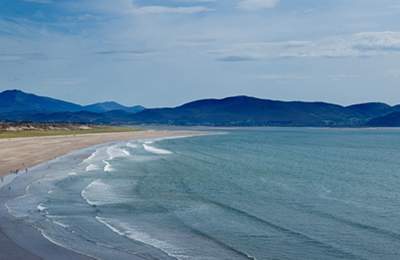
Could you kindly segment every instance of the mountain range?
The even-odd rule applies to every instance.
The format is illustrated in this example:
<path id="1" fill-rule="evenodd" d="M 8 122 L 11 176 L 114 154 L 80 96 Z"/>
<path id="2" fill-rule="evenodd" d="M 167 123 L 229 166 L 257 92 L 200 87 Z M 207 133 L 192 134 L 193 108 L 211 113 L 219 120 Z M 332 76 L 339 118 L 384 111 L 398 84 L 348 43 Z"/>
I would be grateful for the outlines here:
<path id="1" fill-rule="evenodd" d="M 112 101 L 92 104 L 85 106 L 52 98 L 34 95 L 35 94 L 26 93 L 19 90 L 8 90 L 0 93 L 0 113 L 26 112 L 33 113 L 44 113 L 67 112 L 77 112 L 84 111 L 98 113 L 102 113 L 115 110 L 119 110 L 134 113 L 144 110 L 144 107 L 140 106 L 136 106 L 128 107 Z"/>
<path id="2" fill-rule="evenodd" d="M 338 127 L 395 127 L 400 126 L 400 105 L 394 107 L 384 103 L 366 103 L 347 106 L 321 102 L 290 102 L 262 99 L 245 96 L 238 96 L 221 99 L 206 99 L 190 102 L 177 107 L 167 108 L 158 108 L 146 109 L 141 106 L 128 107 L 111 101 L 84 106 L 47 97 L 43 97 L 16 90 L 9 90 L 0 93 L 0 120 L 10 121 L 50 122 L 108 124 L 152 124 L 193 126 L 197 125 L 210 126 L 293 126 Z"/>

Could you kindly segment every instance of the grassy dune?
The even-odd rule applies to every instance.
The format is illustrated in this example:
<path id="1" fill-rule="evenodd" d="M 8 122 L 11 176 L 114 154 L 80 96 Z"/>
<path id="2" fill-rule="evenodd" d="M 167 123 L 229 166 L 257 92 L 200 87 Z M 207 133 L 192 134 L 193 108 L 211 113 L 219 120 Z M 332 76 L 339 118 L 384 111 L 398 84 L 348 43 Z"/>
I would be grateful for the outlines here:
<path id="1" fill-rule="evenodd" d="M 132 128 L 128 127 L 106 126 L 88 126 L 66 125 L 50 125 L 14 125 L 12 126 L 4 127 L 0 128 L 0 139 L 9 138 L 31 137 L 50 136 L 76 135 L 87 134 L 101 133 L 124 132 L 138 131 L 139 129 Z"/>

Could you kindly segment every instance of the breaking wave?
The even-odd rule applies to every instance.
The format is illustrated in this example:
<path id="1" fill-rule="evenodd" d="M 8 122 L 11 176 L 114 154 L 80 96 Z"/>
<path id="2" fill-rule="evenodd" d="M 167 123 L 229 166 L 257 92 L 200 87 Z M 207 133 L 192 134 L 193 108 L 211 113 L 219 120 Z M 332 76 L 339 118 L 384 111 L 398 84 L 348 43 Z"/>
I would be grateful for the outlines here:
<path id="1" fill-rule="evenodd" d="M 144 143 L 143 146 L 144 149 L 148 152 L 155 154 L 161 155 L 165 155 L 172 154 L 172 152 L 168 150 L 159 148 L 152 146 L 149 145 Z"/>

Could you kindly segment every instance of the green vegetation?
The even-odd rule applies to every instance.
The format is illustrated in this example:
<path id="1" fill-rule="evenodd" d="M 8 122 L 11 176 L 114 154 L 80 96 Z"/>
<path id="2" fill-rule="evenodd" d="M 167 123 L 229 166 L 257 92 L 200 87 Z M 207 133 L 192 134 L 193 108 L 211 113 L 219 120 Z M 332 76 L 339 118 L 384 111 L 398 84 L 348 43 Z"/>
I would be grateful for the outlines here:
<path id="1" fill-rule="evenodd" d="M 52 136 L 75 135 L 87 134 L 102 133 L 127 132 L 138 131 L 139 129 L 128 127 L 107 126 L 67 125 L 17 125 L 19 124 L 11 125 L 0 125 L 0 139 L 9 138 L 29 137 Z"/>

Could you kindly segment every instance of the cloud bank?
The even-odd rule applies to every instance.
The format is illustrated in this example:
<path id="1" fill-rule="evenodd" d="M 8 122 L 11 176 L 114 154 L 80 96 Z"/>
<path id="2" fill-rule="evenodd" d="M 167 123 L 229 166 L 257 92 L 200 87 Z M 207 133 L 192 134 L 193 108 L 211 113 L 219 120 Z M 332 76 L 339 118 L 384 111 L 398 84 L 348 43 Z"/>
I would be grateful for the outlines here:
<path id="1" fill-rule="evenodd" d="M 395 53 L 400 54 L 400 32 L 394 32 L 389 31 L 385 32 L 365 32 L 357 33 L 347 36 L 328 37 L 313 41 L 293 41 L 271 42 L 255 42 L 235 44 L 223 49 L 210 52 L 218 56 L 217 60 L 226 61 L 240 61 L 259 60 L 271 58 L 307 58 L 320 57 L 329 58 L 373 56 L 393 54 Z M 229 57 L 235 57 L 234 59 Z"/>

